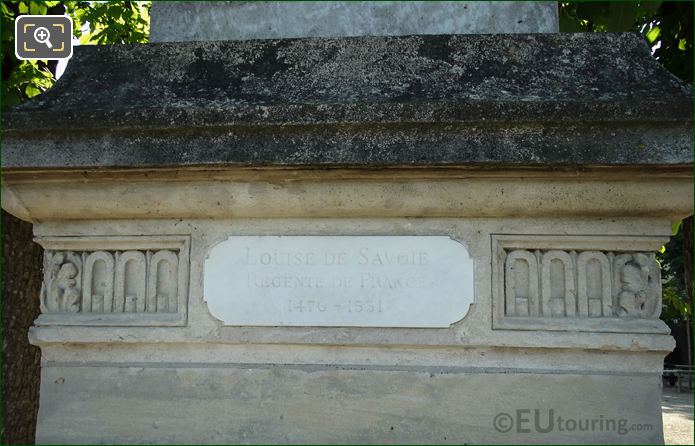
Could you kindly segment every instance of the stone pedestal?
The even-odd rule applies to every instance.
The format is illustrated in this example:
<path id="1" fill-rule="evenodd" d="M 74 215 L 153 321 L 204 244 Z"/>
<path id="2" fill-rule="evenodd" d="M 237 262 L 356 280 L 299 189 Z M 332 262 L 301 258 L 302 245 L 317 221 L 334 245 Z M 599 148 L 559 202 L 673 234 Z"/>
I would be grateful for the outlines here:
<path id="1" fill-rule="evenodd" d="M 647 46 L 635 35 L 426 36 L 215 42 L 77 48 L 69 69 L 55 88 L 5 116 L 2 208 L 34 224 L 36 240 L 45 248 L 43 306 L 29 339 L 43 351 L 38 443 L 357 443 L 662 442 L 660 398 L 662 359 L 675 345 L 660 317 L 660 271 L 653 254 L 669 239 L 672 223 L 693 212 L 691 101 L 689 90 L 651 59 Z M 366 286 L 281 285 L 282 293 L 269 290 L 277 277 L 347 277 L 355 271 L 379 276 Z M 243 249 L 260 247 L 248 255 L 291 254 L 270 270 L 244 261 Z M 245 272 L 269 275 L 225 288 L 224 268 L 240 282 Z M 357 312 L 357 299 L 365 318 L 329 313 L 328 304 Z M 276 313 L 270 321 L 253 312 L 253 298 Z M 379 320 L 376 308 L 381 298 L 383 311 L 400 310 Z M 335 266 L 309 264 L 330 254 Z M 301 293 L 314 299 L 311 316 Z M 424 302 L 421 318 L 407 313 Z M 381 267 L 396 258 L 388 276 Z"/>
<path id="2" fill-rule="evenodd" d="M 522 33 L 546 33 L 559 32 L 558 6 L 556 2 L 522 1 L 471 1 L 467 2 L 451 1 L 336 1 L 324 2 L 302 1 L 285 2 L 281 1 L 227 2 L 194 1 L 190 2 L 154 2 L 152 8 L 151 42 L 260 39 L 315 37 L 393 36 L 404 35 Z"/>

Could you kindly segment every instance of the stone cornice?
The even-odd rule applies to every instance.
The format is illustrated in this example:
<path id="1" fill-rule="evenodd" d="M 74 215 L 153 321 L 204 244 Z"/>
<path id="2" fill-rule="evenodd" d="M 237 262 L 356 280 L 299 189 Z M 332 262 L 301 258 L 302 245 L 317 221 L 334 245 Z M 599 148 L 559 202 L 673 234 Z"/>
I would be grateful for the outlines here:
<path id="1" fill-rule="evenodd" d="M 648 48 L 636 34 L 463 35 L 300 39 L 178 43 L 78 48 L 67 72 L 52 90 L 10 111 L 4 118 L 2 166 L 6 169 L 37 168 L 82 168 L 240 165 L 247 166 L 408 166 L 587 165 L 606 164 L 629 165 L 692 164 L 692 97 L 690 88 L 665 71 L 649 54 Z"/>

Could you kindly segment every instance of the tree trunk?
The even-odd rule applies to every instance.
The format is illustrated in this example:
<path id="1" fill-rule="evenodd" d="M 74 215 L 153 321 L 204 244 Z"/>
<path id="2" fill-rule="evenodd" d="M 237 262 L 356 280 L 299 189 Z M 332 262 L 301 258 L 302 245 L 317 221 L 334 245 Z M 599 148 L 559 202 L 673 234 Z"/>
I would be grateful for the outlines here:
<path id="1" fill-rule="evenodd" d="M 40 379 L 40 350 L 28 343 L 28 330 L 40 312 L 39 301 L 42 267 L 42 251 L 39 245 L 33 242 L 32 225 L 16 218 L 2 210 L 2 236 L 3 246 L 2 269 L 2 326 L 3 334 L 2 357 L 2 390 L 3 416 L 2 430 L 0 435 L 2 444 L 34 444 L 36 421 L 38 410 Z"/>

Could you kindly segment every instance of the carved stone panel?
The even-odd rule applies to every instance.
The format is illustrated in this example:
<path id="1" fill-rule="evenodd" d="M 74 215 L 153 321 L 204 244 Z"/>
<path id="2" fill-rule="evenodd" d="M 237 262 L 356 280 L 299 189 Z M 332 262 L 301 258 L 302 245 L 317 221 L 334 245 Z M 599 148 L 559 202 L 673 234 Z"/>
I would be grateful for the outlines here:
<path id="1" fill-rule="evenodd" d="M 507 297 L 505 301 L 506 314 L 512 316 L 539 316 L 539 296 L 538 263 L 534 254 L 528 251 L 522 250 L 518 250 L 509 254 L 505 266 L 505 293 Z"/>
<path id="2" fill-rule="evenodd" d="M 163 313 L 170 312 L 176 312 L 177 279 L 178 259 L 175 253 L 165 250 L 153 254 L 150 259 L 149 265 L 150 273 L 148 277 L 147 294 L 147 312 L 153 312 Z"/>
<path id="3" fill-rule="evenodd" d="M 148 239 L 144 237 L 125 240 L 104 238 L 97 241 L 87 238 L 65 237 L 39 240 L 46 248 L 55 246 L 59 249 L 46 249 L 44 261 L 44 281 L 41 298 L 42 315 L 37 322 L 52 324 L 136 324 L 179 324 L 185 320 L 185 305 L 188 265 L 188 239 L 165 241 Z M 104 249 L 93 249 L 100 244 L 104 245 Z M 76 249 L 60 249 L 72 246 Z M 143 248 L 137 249 L 139 243 Z"/>
<path id="4" fill-rule="evenodd" d="M 572 317 L 576 315 L 576 301 L 574 279 L 574 271 L 572 257 L 567 252 L 554 250 L 546 252 L 542 255 L 541 262 L 541 288 L 542 314 L 547 317 Z"/>
<path id="5" fill-rule="evenodd" d="M 130 313 L 141 313 L 145 311 L 146 291 L 147 263 L 145 253 L 138 251 L 127 251 L 120 254 L 116 265 L 115 278 L 115 287 L 114 310 Z"/>
<path id="6" fill-rule="evenodd" d="M 618 316 L 626 318 L 658 318 L 661 312 L 661 279 L 659 266 L 655 259 L 654 253 L 623 253 L 616 255 L 614 262 L 615 267 L 614 276 L 614 294 L 613 298 L 614 312 Z"/>
<path id="7" fill-rule="evenodd" d="M 611 262 L 606 254 L 598 251 L 583 251 L 577 257 L 578 309 L 578 315 L 581 317 L 608 317 L 612 316 L 611 274 Z"/>
<path id="8" fill-rule="evenodd" d="M 83 253 L 86 257 L 85 266 L 85 273 L 81 312 L 106 313 L 112 311 L 113 301 L 114 276 L 115 272 L 113 254 L 109 252 L 98 251 L 87 254 Z"/>
<path id="9" fill-rule="evenodd" d="M 56 252 L 46 251 L 44 258 L 44 279 L 42 287 L 41 308 L 43 313 L 76 313 L 80 311 L 82 291 L 82 256 L 71 251 Z"/>
<path id="10" fill-rule="evenodd" d="M 658 320 L 662 306 L 660 270 L 653 251 L 630 251 L 631 243 L 612 242 L 611 249 L 600 249 L 600 237 L 568 237 L 564 242 L 562 237 L 550 236 L 545 240 L 537 236 L 493 236 L 493 246 L 496 251 L 496 265 L 493 265 L 494 301 L 495 310 L 493 318 L 493 328 L 596 331 L 662 332 L 665 326 Z M 625 250 L 615 249 L 621 247 L 621 243 L 625 246 Z M 533 249 L 534 243 L 539 249 Z"/>

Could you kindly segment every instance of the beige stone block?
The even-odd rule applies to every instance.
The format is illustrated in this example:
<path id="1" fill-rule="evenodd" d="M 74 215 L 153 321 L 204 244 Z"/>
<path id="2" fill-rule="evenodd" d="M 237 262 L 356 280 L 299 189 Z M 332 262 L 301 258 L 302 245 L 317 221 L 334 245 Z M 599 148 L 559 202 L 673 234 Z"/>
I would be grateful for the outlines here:
<path id="1" fill-rule="evenodd" d="M 659 374 L 627 373 L 591 374 L 567 374 L 550 371 L 526 372 L 512 369 L 478 370 L 468 368 L 280 365 L 221 364 L 215 367 L 198 364 L 184 366 L 171 364 L 154 367 L 143 365 L 118 366 L 50 366 L 43 369 L 40 420 L 36 441 L 43 443 L 332 443 L 344 444 L 375 443 L 439 444 L 444 443 L 661 443 L 660 380 Z"/>

